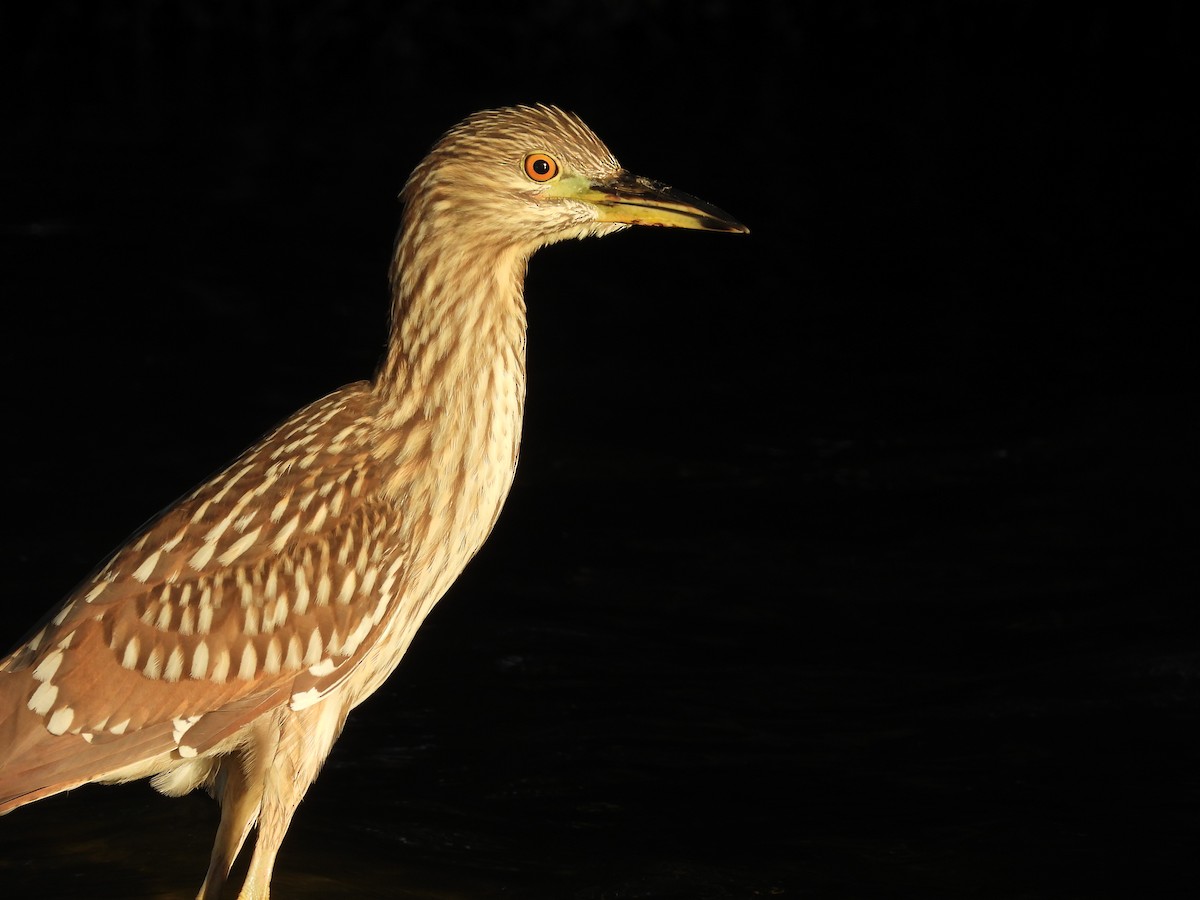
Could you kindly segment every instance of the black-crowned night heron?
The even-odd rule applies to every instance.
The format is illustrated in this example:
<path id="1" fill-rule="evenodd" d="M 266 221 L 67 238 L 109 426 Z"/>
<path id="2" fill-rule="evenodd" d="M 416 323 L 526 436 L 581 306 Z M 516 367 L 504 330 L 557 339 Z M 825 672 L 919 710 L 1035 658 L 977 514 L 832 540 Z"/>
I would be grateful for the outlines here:
<path id="1" fill-rule="evenodd" d="M 206 787 L 223 810 L 200 898 L 217 898 L 250 829 L 257 824 L 257 840 L 240 898 L 267 898 L 275 857 L 297 805 L 318 773 L 350 710 L 375 691 L 398 664 L 422 621 L 482 544 L 493 526 L 513 480 L 523 410 L 526 326 L 523 281 L 528 257 L 540 247 L 564 239 L 609 234 L 635 223 L 740 233 L 746 229 L 718 209 L 624 170 L 582 120 L 551 106 L 481 111 L 448 132 L 414 171 L 403 190 L 404 214 L 391 270 L 394 316 L 386 356 L 372 381 L 352 384 L 302 409 L 140 531 L 58 607 L 48 622 L 0 663 L 0 813 L 88 782 L 121 782 L 153 775 L 153 787 L 171 796 Z"/>

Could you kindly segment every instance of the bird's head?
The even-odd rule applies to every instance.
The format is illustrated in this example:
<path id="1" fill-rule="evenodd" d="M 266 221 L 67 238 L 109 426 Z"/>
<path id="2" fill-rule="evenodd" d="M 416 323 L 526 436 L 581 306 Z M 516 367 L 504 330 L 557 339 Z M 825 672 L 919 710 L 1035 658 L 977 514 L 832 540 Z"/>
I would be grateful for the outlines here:
<path id="1" fill-rule="evenodd" d="M 717 208 L 668 186 L 624 171 L 610 151 L 578 117 L 551 106 L 519 106 L 476 113 L 445 134 L 411 176 L 403 192 L 409 231 L 453 227 L 456 232 L 529 253 L 541 246 L 565 239 L 607 234 L 632 225 L 652 225 L 729 232 L 747 232 L 746 228 Z"/>

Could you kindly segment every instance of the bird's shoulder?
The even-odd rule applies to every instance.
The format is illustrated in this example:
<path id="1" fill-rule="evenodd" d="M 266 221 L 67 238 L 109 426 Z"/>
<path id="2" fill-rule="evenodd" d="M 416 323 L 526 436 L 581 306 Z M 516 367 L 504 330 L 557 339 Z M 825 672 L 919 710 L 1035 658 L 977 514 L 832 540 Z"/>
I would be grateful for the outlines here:
<path id="1" fill-rule="evenodd" d="M 340 523 L 373 504 L 378 492 L 378 466 L 371 451 L 372 431 L 378 400 L 364 383 L 347 386 L 303 408 L 274 428 L 220 471 L 160 513 L 113 554 L 105 565 L 75 591 L 76 599 L 96 592 L 89 602 L 111 602 L 113 585 L 126 585 L 130 590 L 217 575 L 288 554 L 289 548 L 308 543 L 304 538 L 332 534 Z"/>

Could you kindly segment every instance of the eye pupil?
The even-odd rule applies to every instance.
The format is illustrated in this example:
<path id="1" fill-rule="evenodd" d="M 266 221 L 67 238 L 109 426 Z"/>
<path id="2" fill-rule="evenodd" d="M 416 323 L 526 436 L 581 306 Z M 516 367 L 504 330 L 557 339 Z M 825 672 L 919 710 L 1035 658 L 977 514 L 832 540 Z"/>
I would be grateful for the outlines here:
<path id="1" fill-rule="evenodd" d="M 534 172 L 539 175 L 545 175 L 549 173 L 551 167 L 548 161 L 542 157 L 533 161 L 532 166 Z"/>

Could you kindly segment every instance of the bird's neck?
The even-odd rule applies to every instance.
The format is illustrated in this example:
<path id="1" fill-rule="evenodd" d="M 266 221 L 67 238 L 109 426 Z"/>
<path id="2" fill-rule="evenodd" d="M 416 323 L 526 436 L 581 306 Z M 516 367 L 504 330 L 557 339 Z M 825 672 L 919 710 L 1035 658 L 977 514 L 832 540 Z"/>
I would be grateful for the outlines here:
<path id="1" fill-rule="evenodd" d="M 525 310 L 523 290 L 527 253 L 517 250 L 476 251 L 451 228 L 437 229 L 425 218 L 423 228 L 405 227 L 392 266 L 393 318 L 388 349 L 375 381 L 387 425 L 378 448 L 392 463 L 386 488 L 395 499 L 419 500 L 421 494 L 441 509 L 431 509 L 434 519 L 446 527 L 442 539 L 452 541 L 469 558 L 486 537 L 510 488 L 516 462 L 525 392 Z"/>
<path id="2" fill-rule="evenodd" d="M 524 385 L 526 322 L 523 292 L 527 255 L 516 250 L 468 251 L 448 240 L 415 242 L 406 232 L 398 242 L 391 270 L 392 322 L 386 356 L 376 377 L 376 387 L 387 400 L 405 408 L 418 399 L 427 412 L 456 408 L 482 388 L 501 379 Z"/>

